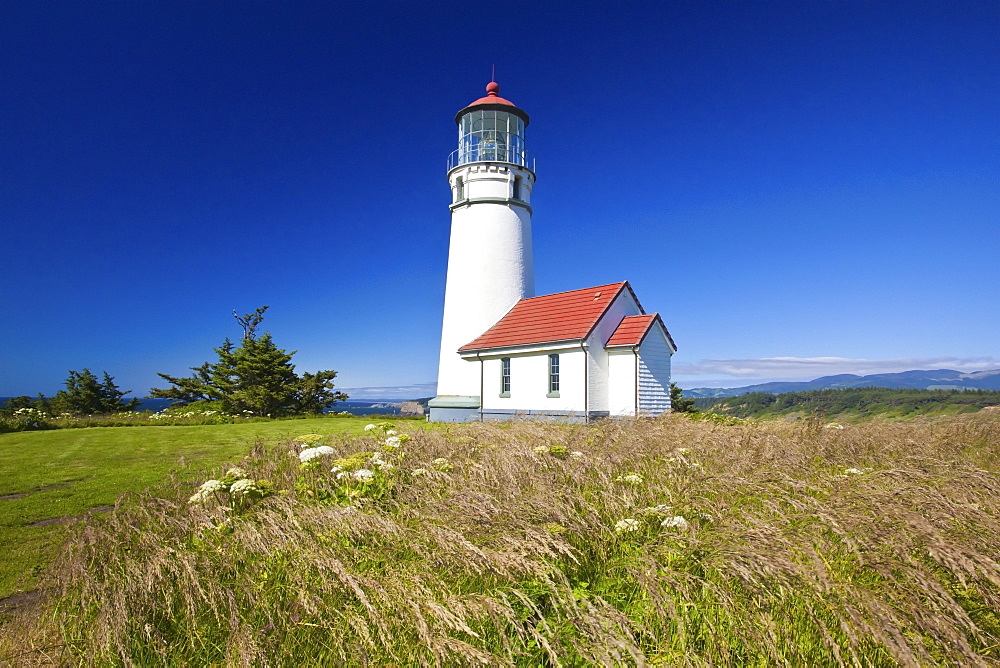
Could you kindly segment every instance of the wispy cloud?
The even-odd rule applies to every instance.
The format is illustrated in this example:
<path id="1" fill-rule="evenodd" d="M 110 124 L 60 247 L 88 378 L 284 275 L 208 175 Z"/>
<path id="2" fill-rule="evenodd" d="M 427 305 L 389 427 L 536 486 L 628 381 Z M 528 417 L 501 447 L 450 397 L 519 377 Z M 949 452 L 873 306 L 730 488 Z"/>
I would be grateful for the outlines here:
<path id="1" fill-rule="evenodd" d="M 900 358 L 884 360 L 876 360 L 835 357 L 775 357 L 754 359 L 726 359 L 704 360 L 691 364 L 675 364 L 672 369 L 675 376 L 703 377 L 707 376 L 780 380 L 810 380 L 816 377 L 848 373 L 862 375 L 899 372 L 918 369 L 937 369 L 944 368 L 967 372 L 999 368 L 1000 361 L 992 357 L 963 358 L 953 357 L 918 358 Z"/>

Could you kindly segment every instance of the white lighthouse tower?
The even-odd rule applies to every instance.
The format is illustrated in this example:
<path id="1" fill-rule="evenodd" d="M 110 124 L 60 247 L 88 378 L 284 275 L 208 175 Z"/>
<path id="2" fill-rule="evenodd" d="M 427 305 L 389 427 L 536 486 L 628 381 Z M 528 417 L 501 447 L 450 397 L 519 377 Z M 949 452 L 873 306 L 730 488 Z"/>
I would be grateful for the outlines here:
<path id="1" fill-rule="evenodd" d="M 458 148 L 449 155 L 447 173 L 452 195 L 451 211 L 452 217 L 437 390 L 437 395 L 429 404 L 431 421 L 461 422 L 480 419 L 482 374 L 479 365 L 462 358 L 457 350 L 494 325 L 521 299 L 534 296 L 530 199 L 535 179 L 534 162 L 525 151 L 525 129 L 529 122 L 528 115 L 509 101 L 499 96 L 499 85 L 492 81 L 486 88 L 487 94 L 457 113 Z"/>

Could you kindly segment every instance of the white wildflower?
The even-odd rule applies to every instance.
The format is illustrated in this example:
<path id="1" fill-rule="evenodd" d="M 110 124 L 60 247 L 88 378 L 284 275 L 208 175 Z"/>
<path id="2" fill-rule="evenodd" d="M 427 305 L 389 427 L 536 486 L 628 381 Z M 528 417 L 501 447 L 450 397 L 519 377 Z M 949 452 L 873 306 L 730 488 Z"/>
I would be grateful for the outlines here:
<path id="1" fill-rule="evenodd" d="M 372 431 L 376 429 L 377 428 L 375 424 L 370 423 L 364 427 L 364 431 Z"/>
<path id="2" fill-rule="evenodd" d="M 571 457 L 575 458 L 579 458 L 583 457 L 583 452 L 579 451 L 572 451 L 569 453 Z"/>
<path id="3" fill-rule="evenodd" d="M 364 483 L 370 482 L 374 479 L 375 475 L 373 471 L 366 469 L 359 469 L 353 473 L 353 478 L 358 481 Z"/>
<path id="4" fill-rule="evenodd" d="M 250 479 L 242 479 L 235 482 L 230 488 L 229 493 L 235 496 L 242 495 L 247 495 L 255 492 L 259 492 L 260 490 L 255 481 Z"/>
<path id="5" fill-rule="evenodd" d="M 395 467 L 389 462 L 385 461 L 382 457 L 380 453 L 375 453 L 375 455 L 371 458 L 370 462 L 373 467 L 382 470 L 388 471 L 393 469 Z"/>
<path id="6" fill-rule="evenodd" d="M 690 448 L 685 447 L 681 447 L 676 449 L 677 453 L 682 455 L 690 453 Z"/>
<path id="7" fill-rule="evenodd" d="M 550 449 L 549 447 L 544 445 L 534 447 L 533 451 L 538 454 L 545 454 L 549 453 Z"/>
<path id="8" fill-rule="evenodd" d="M 643 476 L 633 473 L 632 473 L 617 477 L 615 481 L 631 485 L 638 485 L 644 482 Z"/>
<path id="9" fill-rule="evenodd" d="M 416 468 L 411 471 L 411 475 L 415 477 L 421 476 L 427 474 L 427 469 L 423 468 Z"/>
<path id="10" fill-rule="evenodd" d="M 302 450 L 299 454 L 299 458 L 302 463 L 305 463 L 323 456 L 335 454 L 333 448 L 326 446 L 319 446 L 317 447 L 307 448 Z"/>
<path id="11" fill-rule="evenodd" d="M 684 530 L 689 528 L 689 522 L 682 516 L 678 515 L 664 519 L 661 523 L 661 526 L 668 528 L 672 527 Z"/>
<path id="12" fill-rule="evenodd" d="M 339 471 L 335 476 L 337 480 L 342 480 L 350 478 L 350 473 L 346 471 Z"/>
<path id="13" fill-rule="evenodd" d="M 399 433 L 398 431 L 393 429 L 390 429 L 385 432 L 386 436 L 395 436 Z"/>
<path id="14" fill-rule="evenodd" d="M 231 477 L 241 479 L 246 478 L 247 474 L 245 470 L 241 468 L 237 467 L 233 467 L 228 470 L 225 477 Z"/>
<path id="15" fill-rule="evenodd" d="M 625 518 L 616 523 L 613 530 L 617 533 L 625 533 L 638 531 L 642 526 L 638 520 L 631 518 Z"/>
<path id="16" fill-rule="evenodd" d="M 850 475 L 861 475 L 864 473 L 862 470 L 855 468 L 851 467 L 853 468 L 848 468 L 844 470 L 844 473 Z"/>
<path id="17" fill-rule="evenodd" d="M 402 441 L 400 437 L 394 435 L 388 437 L 385 441 L 385 446 L 392 448 L 397 448 L 401 445 Z"/>
<path id="18" fill-rule="evenodd" d="M 204 495 L 222 491 L 226 491 L 227 487 L 221 480 L 211 479 L 201 485 L 199 491 Z"/>
<path id="19" fill-rule="evenodd" d="M 452 470 L 453 466 L 451 462 L 447 459 L 442 457 L 436 459 L 432 461 L 432 466 L 436 469 L 440 471 L 445 472 Z"/>
<path id="20" fill-rule="evenodd" d="M 219 480 L 211 479 L 202 484 L 196 493 L 189 498 L 189 503 L 193 504 L 198 503 L 202 503 L 214 494 L 218 492 L 225 492 L 227 489 L 226 484 Z"/>

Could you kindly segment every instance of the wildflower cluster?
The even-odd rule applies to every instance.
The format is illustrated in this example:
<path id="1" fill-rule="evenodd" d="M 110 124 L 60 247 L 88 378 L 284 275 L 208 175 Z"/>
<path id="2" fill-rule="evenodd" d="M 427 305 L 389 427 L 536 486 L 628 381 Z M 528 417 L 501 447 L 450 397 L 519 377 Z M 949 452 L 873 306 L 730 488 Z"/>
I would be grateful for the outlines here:
<path id="1" fill-rule="evenodd" d="M 331 446 L 323 446 L 309 447 L 302 450 L 298 456 L 303 468 L 318 466 L 322 457 L 335 454 L 334 450 Z"/>
<path id="2" fill-rule="evenodd" d="M 194 495 L 189 498 L 189 503 L 203 503 L 212 497 L 222 493 L 228 492 L 228 487 L 222 481 L 215 479 L 210 479 L 202 484 Z"/>
<path id="3" fill-rule="evenodd" d="M 693 520 L 702 525 L 711 523 L 715 520 L 710 514 L 702 512 L 696 513 L 687 517 L 674 511 L 673 507 L 665 504 L 660 504 L 655 506 L 645 507 L 637 512 L 637 517 L 627 517 L 616 522 L 613 527 L 615 533 L 620 535 L 639 532 L 645 527 L 652 529 L 671 529 L 681 531 L 686 531 L 691 528 Z M 679 447 L 674 450 L 674 456 L 667 458 L 668 463 L 680 463 L 690 467 L 698 467 L 699 463 L 689 461 L 687 457 L 691 452 L 691 448 Z M 636 487 L 641 485 L 646 481 L 639 473 L 630 472 L 615 477 L 614 481 L 621 484 Z"/>
<path id="4" fill-rule="evenodd" d="M 395 429 L 393 424 L 389 422 L 381 422 L 379 423 L 370 423 L 363 428 L 365 432 L 376 437 L 385 450 L 396 450 L 412 439 L 407 435 L 401 433 Z"/>
<path id="5" fill-rule="evenodd" d="M 24 431 L 50 428 L 54 426 L 50 421 L 51 419 L 45 411 L 32 407 L 22 407 L 9 412 L 5 411 L 0 411 L 0 433 L 9 432 Z"/>
<path id="6" fill-rule="evenodd" d="M 641 525 L 639 521 L 633 518 L 625 518 L 616 523 L 613 530 L 617 533 L 629 533 L 637 531 L 641 529 Z"/>
<path id="7" fill-rule="evenodd" d="M 647 507 L 638 512 L 639 518 L 625 518 L 617 522 L 614 526 L 615 533 L 619 534 L 639 532 L 645 525 L 652 528 L 657 526 L 662 529 L 675 529 L 681 531 L 687 531 L 691 526 L 690 520 L 682 515 L 674 514 L 671 506 L 662 504 L 652 507 Z M 708 513 L 697 513 L 692 518 L 704 524 L 710 523 L 713 518 Z"/>
<path id="8" fill-rule="evenodd" d="M 225 511 L 240 511 L 248 509 L 254 502 L 272 494 L 271 484 L 266 481 L 251 479 L 245 470 L 237 466 L 228 470 L 225 476 L 221 479 L 211 479 L 204 482 L 189 500 L 190 504 L 205 504 L 212 500 L 218 501 Z"/>
<path id="9" fill-rule="evenodd" d="M 262 491 L 261 487 L 253 479 L 240 479 L 233 483 L 229 489 L 229 493 L 234 496 L 241 497 L 246 497 L 261 493 Z"/>
<path id="10" fill-rule="evenodd" d="M 299 493 L 322 502 L 349 503 L 380 498 L 390 491 L 394 482 L 392 473 L 406 454 L 402 448 L 411 438 L 397 431 L 390 422 L 377 423 L 365 426 L 365 433 L 376 437 L 377 450 L 360 452 L 333 460 L 328 473 L 322 471 L 324 458 L 336 454 L 332 447 L 315 444 L 324 438 L 318 435 L 307 435 L 295 439 L 301 444 L 314 444 L 299 452 L 300 469 L 310 471 L 311 475 L 299 479 L 296 488 Z"/>
<path id="11" fill-rule="evenodd" d="M 26 421 L 32 421 L 41 420 L 47 417 L 46 413 L 39 409 L 31 407 L 25 407 L 14 410 L 12 415 L 16 419 Z"/>
<path id="12" fill-rule="evenodd" d="M 199 405 L 194 404 L 182 406 L 169 407 L 157 413 L 135 413 L 133 414 L 142 417 L 143 421 L 155 424 L 216 424 L 233 423 L 237 421 L 254 417 L 252 413 L 245 411 L 241 413 L 233 414 Z"/>

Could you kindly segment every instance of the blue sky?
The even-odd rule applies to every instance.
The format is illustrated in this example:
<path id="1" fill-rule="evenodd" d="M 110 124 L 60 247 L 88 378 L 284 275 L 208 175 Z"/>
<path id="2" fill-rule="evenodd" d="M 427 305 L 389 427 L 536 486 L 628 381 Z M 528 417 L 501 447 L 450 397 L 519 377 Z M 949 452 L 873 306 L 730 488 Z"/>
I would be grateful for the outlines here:
<path id="1" fill-rule="evenodd" d="M 684 388 L 924 368 L 999 368 L 1000 159 L 1000 6 L 995 2 L 768 2 L 558 3 L 44 2 L 7 0 L 0 13 L 0 395 L 57 391 L 70 369 L 106 370 L 138 395 L 162 383 L 155 372 L 184 375 L 240 330 L 230 313 L 271 305 L 263 325 L 303 370 L 337 369 L 339 387 L 413 385 L 435 380 L 450 219 L 444 159 L 456 144 L 455 112 L 482 94 L 494 64 L 502 95 L 529 112 L 528 148 L 538 158 L 533 223 L 537 293 L 542 294 L 629 279 L 647 311 L 660 311 L 678 344 L 673 375 Z"/>

